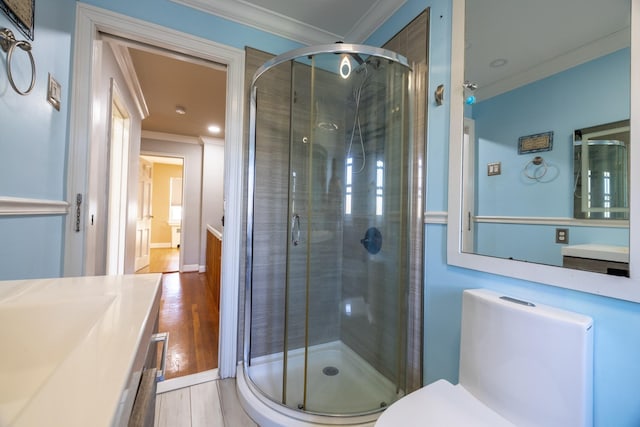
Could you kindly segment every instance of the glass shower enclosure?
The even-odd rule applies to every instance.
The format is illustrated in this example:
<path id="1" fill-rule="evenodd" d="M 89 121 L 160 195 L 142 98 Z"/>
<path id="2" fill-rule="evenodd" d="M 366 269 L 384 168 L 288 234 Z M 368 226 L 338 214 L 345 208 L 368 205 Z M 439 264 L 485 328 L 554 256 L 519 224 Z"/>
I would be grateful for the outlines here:
<path id="1" fill-rule="evenodd" d="M 409 228 L 408 224 L 411 171 L 410 70 L 404 58 L 390 51 L 362 45 L 338 44 L 299 49 L 272 59 L 257 70 L 252 83 L 248 189 L 247 248 L 245 303 L 244 373 L 260 397 L 297 413 L 337 417 L 365 416 L 377 413 L 403 395 L 405 384 Z"/>

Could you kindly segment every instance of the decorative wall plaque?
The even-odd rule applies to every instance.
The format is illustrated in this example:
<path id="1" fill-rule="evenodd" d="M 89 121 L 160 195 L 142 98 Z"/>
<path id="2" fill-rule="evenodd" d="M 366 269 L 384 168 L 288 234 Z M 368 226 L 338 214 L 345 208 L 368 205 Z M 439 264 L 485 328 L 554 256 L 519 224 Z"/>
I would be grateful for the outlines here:
<path id="1" fill-rule="evenodd" d="M 18 29 L 27 36 L 30 40 L 34 40 L 34 20 L 35 0 L 0 0 L 0 8 L 9 18 L 13 22 L 14 22 Z"/>
<path id="2" fill-rule="evenodd" d="M 524 154 L 545 151 L 549 151 L 552 149 L 553 139 L 553 132 L 552 131 L 543 133 L 520 137 L 518 141 L 518 154 Z"/>

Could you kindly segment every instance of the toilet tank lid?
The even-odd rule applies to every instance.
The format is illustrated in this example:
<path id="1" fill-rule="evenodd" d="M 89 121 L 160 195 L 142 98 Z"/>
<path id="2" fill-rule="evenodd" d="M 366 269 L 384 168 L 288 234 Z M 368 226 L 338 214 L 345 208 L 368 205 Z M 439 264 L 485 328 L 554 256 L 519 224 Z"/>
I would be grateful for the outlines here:
<path id="1" fill-rule="evenodd" d="M 558 308 L 530 302 L 484 289 L 464 291 L 463 299 L 459 381 L 462 386 L 485 404 L 518 426 L 551 426 L 574 427 L 590 425 L 592 420 L 593 382 L 593 320 L 588 316 Z"/>
<path id="2" fill-rule="evenodd" d="M 487 289 L 480 288 L 476 289 L 468 289 L 463 292 L 486 300 L 496 304 L 515 309 L 535 313 L 539 316 L 543 316 L 560 321 L 574 323 L 584 328 L 584 330 L 589 330 L 593 325 L 593 319 L 586 315 L 538 303 L 515 297 Z"/>

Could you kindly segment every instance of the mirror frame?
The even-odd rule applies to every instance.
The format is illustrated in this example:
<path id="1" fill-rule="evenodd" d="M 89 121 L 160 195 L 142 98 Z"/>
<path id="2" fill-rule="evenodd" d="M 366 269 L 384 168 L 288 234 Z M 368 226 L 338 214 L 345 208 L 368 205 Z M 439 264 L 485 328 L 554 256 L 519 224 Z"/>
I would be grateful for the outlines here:
<path id="1" fill-rule="evenodd" d="M 635 231 L 640 228 L 640 190 L 640 185 L 632 185 L 640 182 L 640 166 L 631 169 L 630 175 L 631 184 L 629 198 L 630 211 L 629 224 L 629 253 L 630 277 L 621 277 L 554 266 L 530 263 L 462 252 L 463 217 L 462 212 L 462 151 L 464 108 L 464 60 L 465 0 L 452 0 L 451 75 L 450 124 L 447 246 L 447 264 L 498 275 L 590 293 L 629 301 L 640 302 L 640 233 Z M 631 72 L 630 139 L 632 148 L 630 152 L 630 162 L 640 157 L 640 141 L 636 135 L 640 135 L 640 43 L 633 41 L 640 41 L 640 2 L 631 1 Z"/>

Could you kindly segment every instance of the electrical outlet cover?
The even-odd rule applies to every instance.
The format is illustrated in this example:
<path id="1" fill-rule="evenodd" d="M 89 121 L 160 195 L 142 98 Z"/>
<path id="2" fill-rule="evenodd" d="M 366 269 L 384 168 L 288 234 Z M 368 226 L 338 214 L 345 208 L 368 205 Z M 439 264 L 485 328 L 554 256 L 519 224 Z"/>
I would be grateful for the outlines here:
<path id="1" fill-rule="evenodd" d="M 561 244 L 568 244 L 569 240 L 569 233 L 568 229 L 560 228 L 556 228 L 556 243 Z"/>

